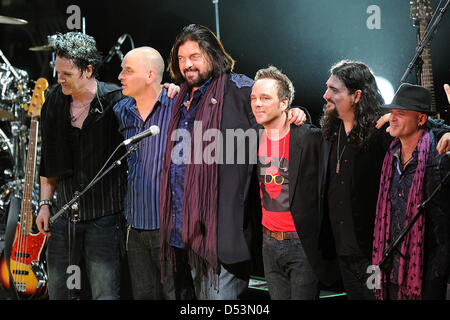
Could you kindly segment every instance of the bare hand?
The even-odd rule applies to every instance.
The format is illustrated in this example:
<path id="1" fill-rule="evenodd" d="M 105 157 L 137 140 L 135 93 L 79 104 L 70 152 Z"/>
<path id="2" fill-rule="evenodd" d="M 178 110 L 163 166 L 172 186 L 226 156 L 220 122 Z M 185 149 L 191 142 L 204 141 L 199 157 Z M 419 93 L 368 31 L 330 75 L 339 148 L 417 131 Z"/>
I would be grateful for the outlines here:
<path id="1" fill-rule="evenodd" d="M 449 104 L 450 104 L 450 86 L 448 84 L 444 84 L 444 89 L 446 93 Z"/>
<path id="2" fill-rule="evenodd" d="M 448 132 L 443 135 L 439 141 L 436 148 L 440 155 L 447 152 L 450 151 L 450 132 Z"/>
<path id="3" fill-rule="evenodd" d="M 173 98 L 177 95 L 180 90 L 180 87 L 172 83 L 164 83 L 163 86 L 164 88 L 168 89 L 167 95 L 169 98 Z"/>
<path id="4" fill-rule="evenodd" d="M 37 227 L 40 232 L 40 233 L 44 234 L 48 237 L 52 236 L 51 235 L 49 228 L 50 210 L 45 204 L 44 206 L 42 206 L 36 219 L 36 223 Z"/>
<path id="5" fill-rule="evenodd" d="M 389 122 L 390 115 L 392 114 L 388 113 L 379 118 L 376 123 L 376 127 L 377 129 L 381 129 L 385 124 Z M 386 130 L 386 132 L 389 132 L 389 126 Z"/>
<path id="6" fill-rule="evenodd" d="M 289 123 L 295 124 L 296 126 L 300 126 L 304 124 L 304 123 L 307 119 L 306 113 L 301 109 L 299 108 L 293 108 L 289 110 L 288 115 L 288 119 Z"/>

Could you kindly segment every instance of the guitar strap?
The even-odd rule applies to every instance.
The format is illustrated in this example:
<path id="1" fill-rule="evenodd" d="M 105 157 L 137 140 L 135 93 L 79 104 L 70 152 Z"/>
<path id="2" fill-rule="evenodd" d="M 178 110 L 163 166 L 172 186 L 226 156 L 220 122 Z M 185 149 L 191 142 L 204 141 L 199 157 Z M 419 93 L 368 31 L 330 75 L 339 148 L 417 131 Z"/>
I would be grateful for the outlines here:
<path id="1" fill-rule="evenodd" d="M 10 204 L 8 216 L 5 233 L 5 240 L 4 255 L 9 275 L 10 291 L 13 299 L 20 300 L 13 278 L 10 268 L 10 257 L 15 236 L 16 228 L 17 228 L 21 201 L 16 195 L 16 191 L 12 191 L 10 198 Z"/>

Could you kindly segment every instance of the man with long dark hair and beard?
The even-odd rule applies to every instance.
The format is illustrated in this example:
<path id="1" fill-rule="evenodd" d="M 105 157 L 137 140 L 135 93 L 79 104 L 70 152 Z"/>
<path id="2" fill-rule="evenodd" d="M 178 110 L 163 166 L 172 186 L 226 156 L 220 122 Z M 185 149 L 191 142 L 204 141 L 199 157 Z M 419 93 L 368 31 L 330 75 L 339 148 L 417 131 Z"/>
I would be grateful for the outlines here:
<path id="1" fill-rule="evenodd" d="M 235 299 L 248 287 L 251 243 L 246 236 L 250 233 L 249 219 L 253 219 L 259 201 L 256 197 L 252 200 L 245 197 L 245 179 L 248 173 L 248 157 L 249 141 L 233 143 L 230 151 L 227 144 L 227 130 L 248 130 L 256 123 L 250 104 L 250 96 L 253 80 L 241 74 L 233 73 L 234 61 L 211 30 L 204 26 L 194 24 L 184 27 L 176 39 L 171 52 L 169 68 L 172 78 L 182 86 L 175 102 L 168 130 L 168 140 L 162 172 L 160 202 L 161 224 L 161 254 L 163 278 L 166 267 L 175 266 L 175 287 L 183 289 L 176 294 L 184 298 L 189 298 L 188 288 L 194 287 L 196 299 Z M 215 136 L 213 142 L 203 140 L 201 134 L 206 131 L 218 133 L 219 129 L 223 140 L 220 144 L 219 136 Z M 215 144 L 215 155 L 204 161 L 205 150 Z M 239 153 L 247 153 L 245 161 L 236 163 Z M 288 117 L 292 122 L 297 117 Z M 192 280 L 191 271 L 195 274 Z"/>
<path id="2" fill-rule="evenodd" d="M 384 101 L 379 92 L 374 75 L 367 65 L 361 62 L 344 60 L 337 63 L 330 70 L 331 75 L 326 83 L 327 89 L 323 97 L 327 103 L 321 123 L 324 140 L 322 147 L 322 157 L 319 171 L 320 185 L 320 218 L 323 226 L 330 225 L 335 239 L 335 245 L 345 291 L 349 299 L 374 299 L 373 295 L 366 284 L 366 280 L 370 274 L 367 269 L 371 262 L 373 230 L 380 176 L 383 160 L 392 138 L 387 134 L 385 129 L 377 130 L 375 126 L 382 113 L 380 108 Z M 442 135 L 445 130 L 439 129 Z M 449 133 L 444 136 L 448 139 Z"/>

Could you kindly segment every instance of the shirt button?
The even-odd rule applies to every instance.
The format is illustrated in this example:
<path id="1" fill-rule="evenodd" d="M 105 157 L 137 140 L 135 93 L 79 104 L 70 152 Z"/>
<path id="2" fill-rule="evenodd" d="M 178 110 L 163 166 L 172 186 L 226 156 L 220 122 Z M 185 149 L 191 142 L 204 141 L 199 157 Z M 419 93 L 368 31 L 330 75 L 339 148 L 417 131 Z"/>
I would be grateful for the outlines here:
<path id="1" fill-rule="evenodd" d="M 339 223 L 341 224 L 339 225 L 343 225 L 344 223 L 345 222 L 341 220 Z"/>
<path id="2" fill-rule="evenodd" d="M 344 183 L 344 181 L 341 181 L 342 186 Z"/>
<path id="3" fill-rule="evenodd" d="M 185 125 L 188 125 L 188 122 L 185 122 Z"/>

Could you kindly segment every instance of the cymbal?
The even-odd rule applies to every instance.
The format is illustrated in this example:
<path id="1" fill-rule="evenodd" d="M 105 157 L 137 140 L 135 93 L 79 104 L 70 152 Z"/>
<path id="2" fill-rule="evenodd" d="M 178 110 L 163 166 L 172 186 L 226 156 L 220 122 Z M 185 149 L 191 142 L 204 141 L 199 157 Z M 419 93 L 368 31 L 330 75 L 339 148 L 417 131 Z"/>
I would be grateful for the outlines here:
<path id="1" fill-rule="evenodd" d="M 0 15 L 0 23 L 7 24 L 12 24 L 19 25 L 26 24 L 29 23 L 25 20 L 11 17 L 3 16 Z"/>
<path id="2" fill-rule="evenodd" d="M 31 51 L 51 51 L 53 50 L 53 46 L 49 44 L 47 44 L 47 45 L 31 47 L 28 49 Z"/>

